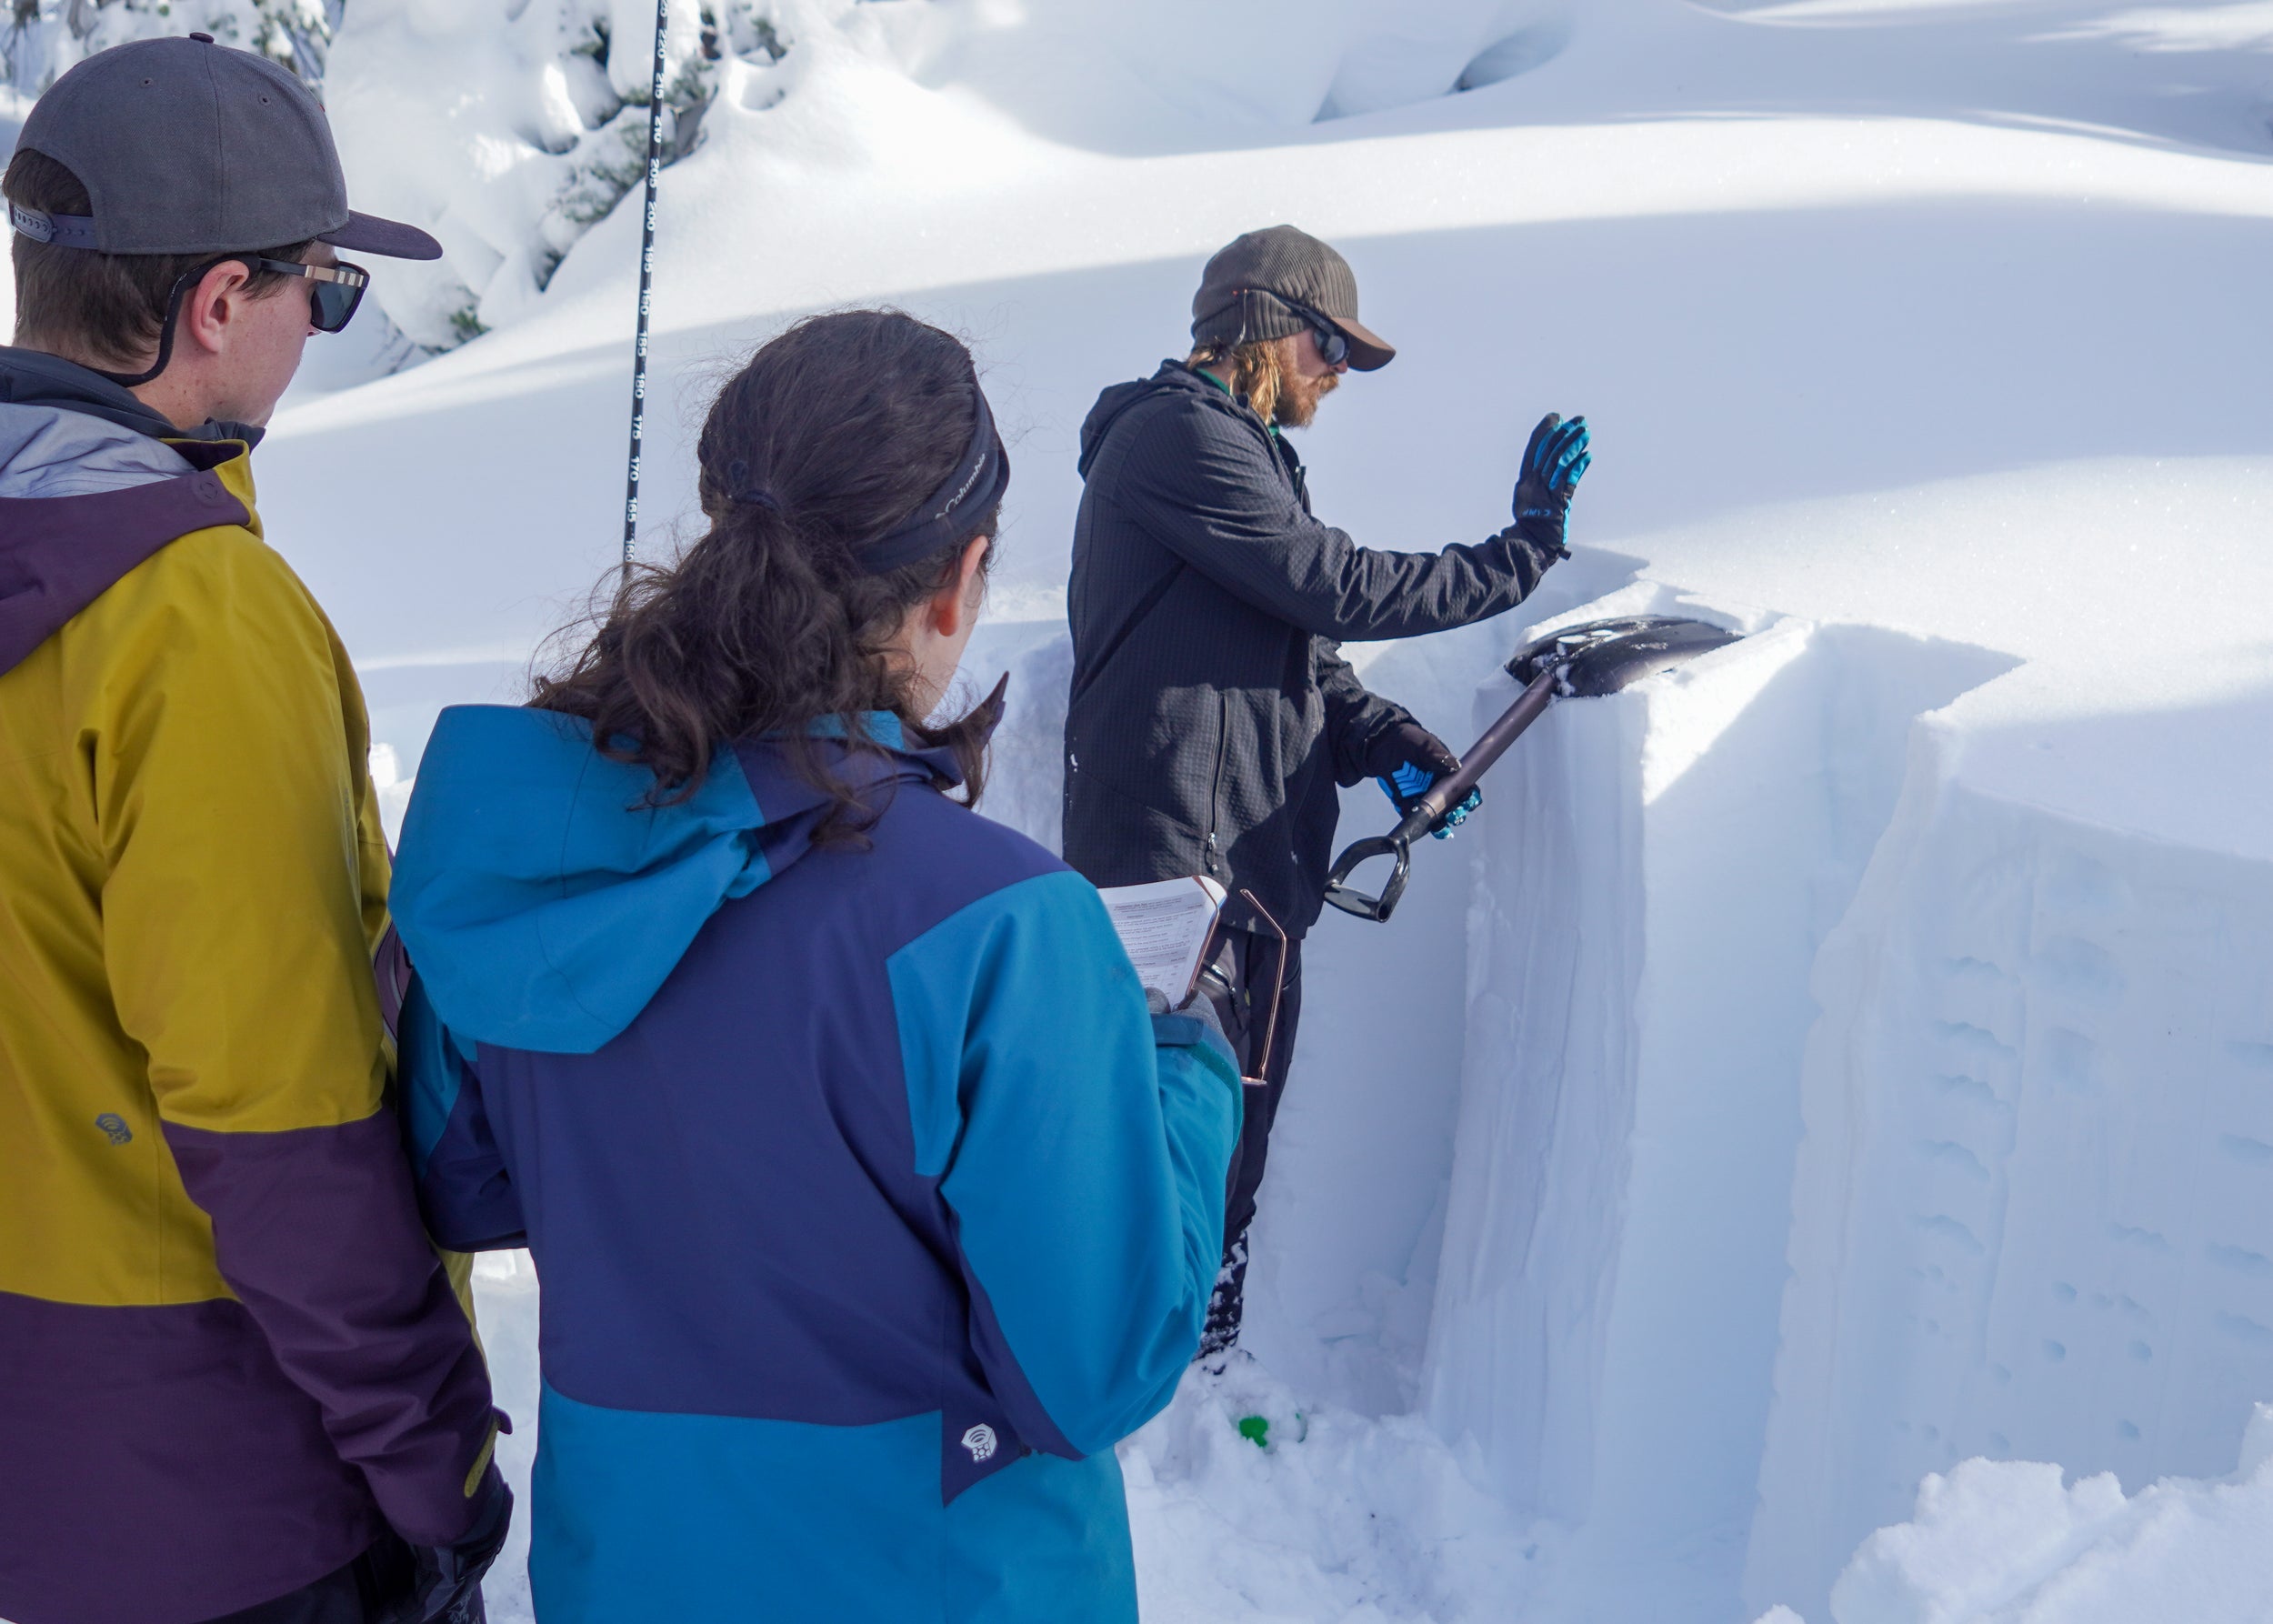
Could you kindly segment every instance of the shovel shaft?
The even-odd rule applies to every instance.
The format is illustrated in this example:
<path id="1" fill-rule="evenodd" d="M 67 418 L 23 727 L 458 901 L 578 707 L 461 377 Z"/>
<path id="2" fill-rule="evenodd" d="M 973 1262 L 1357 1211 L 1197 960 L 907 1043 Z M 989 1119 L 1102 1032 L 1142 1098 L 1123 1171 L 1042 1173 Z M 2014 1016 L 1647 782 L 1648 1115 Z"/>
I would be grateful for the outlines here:
<path id="1" fill-rule="evenodd" d="M 1407 886 L 1414 842 L 1436 829 L 1450 809 L 1464 802 L 1480 779 L 1558 697 L 1607 696 L 1736 641 L 1741 634 L 1697 621 L 1662 617 L 1635 617 L 1563 628 L 1526 646 L 1506 667 L 1511 676 L 1528 681 L 1517 697 L 1470 747 L 1456 771 L 1428 787 L 1388 835 L 1358 839 L 1345 848 L 1327 874 L 1323 900 L 1340 910 L 1380 923 L 1388 919 Z M 1348 883 L 1358 867 L 1381 857 L 1392 859 L 1392 870 L 1377 895 L 1359 891 Z"/>
<path id="2" fill-rule="evenodd" d="M 1463 802 L 1483 777 L 1552 702 L 1555 673 L 1547 670 L 1529 683 L 1515 701 L 1469 748 L 1458 769 L 1429 787 L 1391 837 L 1415 838 L 1432 828 L 1450 809 Z"/>
<path id="3" fill-rule="evenodd" d="M 1483 776 L 1553 701 L 1555 675 L 1551 670 L 1536 677 L 1468 751 L 1458 769 L 1427 789 L 1389 835 L 1361 839 L 1346 848 L 1329 873 L 1324 898 L 1337 908 L 1378 922 L 1387 921 L 1407 884 L 1412 844 L 1431 831 L 1449 808 L 1464 801 Z M 1347 883 L 1360 865 L 1380 856 L 1393 858 L 1393 870 L 1377 895 L 1360 892 Z"/>

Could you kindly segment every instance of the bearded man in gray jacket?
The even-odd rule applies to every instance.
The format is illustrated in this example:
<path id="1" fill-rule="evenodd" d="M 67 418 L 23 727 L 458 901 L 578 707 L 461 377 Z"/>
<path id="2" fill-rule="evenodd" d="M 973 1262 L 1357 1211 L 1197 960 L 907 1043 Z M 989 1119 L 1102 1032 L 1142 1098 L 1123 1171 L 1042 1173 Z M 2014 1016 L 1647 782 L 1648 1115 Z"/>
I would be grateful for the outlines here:
<path id="1" fill-rule="evenodd" d="M 1521 603 L 1560 556 L 1569 496 L 1590 461 L 1585 419 L 1547 416 L 1531 436 L 1516 490 L 1516 522 L 1483 542 L 1418 554 L 1371 550 L 1312 516 L 1302 461 L 1282 431 L 1307 426 L 1347 370 L 1377 370 L 1396 351 L 1359 322 L 1354 273 L 1333 247 L 1287 225 L 1243 235 L 1208 261 L 1193 304 L 1193 353 L 1142 380 L 1106 389 L 1083 427 L 1080 468 L 1086 482 L 1076 530 L 1068 604 L 1076 662 L 1066 734 L 1065 858 L 1100 887 L 1202 874 L 1253 897 L 1289 937 L 1275 1024 L 1243 997 L 1277 969 L 1276 942 L 1250 930 L 1228 930 L 1217 967 L 1253 1029 L 1237 1034 L 1251 1088 L 1227 1210 L 1225 1261 L 1200 1352 L 1221 1356 L 1237 1338 L 1249 1225 L 1300 1008 L 1299 942 L 1319 913 L 1338 808 L 1337 787 L 1377 777 L 1402 812 L 1458 759 L 1401 707 L 1366 689 L 1338 651 L 1340 640 L 1415 637 L 1488 618 Z"/>

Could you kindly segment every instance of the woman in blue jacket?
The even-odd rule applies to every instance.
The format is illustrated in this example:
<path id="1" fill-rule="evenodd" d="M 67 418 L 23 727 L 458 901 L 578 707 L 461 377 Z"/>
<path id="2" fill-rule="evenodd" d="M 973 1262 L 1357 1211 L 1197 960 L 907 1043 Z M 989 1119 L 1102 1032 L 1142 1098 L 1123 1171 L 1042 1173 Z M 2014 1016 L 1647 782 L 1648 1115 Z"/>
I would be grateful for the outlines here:
<path id="1" fill-rule="evenodd" d="M 393 910 L 418 976 L 403 1017 L 406 1114 L 433 1233 L 452 1248 L 530 1247 L 545 1287 L 532 1580 L 544 1623 L 743 1620 L 1133 1620 L 1136 1599 L 1115 1443 L 1165 1406 L 1197 1344 L 1216 1263 L 1240 1085 L 1222 1038 L 1200 1014 L 1154 1017 L 1092 887 L 1034 843 L 973 814 L 992 703 L 946 727 L 922 725 L 949 685 L 981 601 L 1008 464 L 966 351 L 949 336 L 897 314 L 855 312 L 809 319 L 766 346 L 718 396 L 698 443 L 704 538 L 621 595 L 591 644 L 526 707 L 446 710 L 425 754 L 395 876 Z"/>

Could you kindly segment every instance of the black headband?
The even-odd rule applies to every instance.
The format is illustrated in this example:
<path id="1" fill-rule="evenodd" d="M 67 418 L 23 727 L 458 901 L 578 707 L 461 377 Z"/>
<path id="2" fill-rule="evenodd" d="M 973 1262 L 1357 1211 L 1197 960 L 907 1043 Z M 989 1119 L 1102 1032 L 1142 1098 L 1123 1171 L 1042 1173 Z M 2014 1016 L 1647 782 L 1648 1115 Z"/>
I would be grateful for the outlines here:
<path id="1" fill-rule="evenodd" d="M 983 391 L 975 386 L 976 412 L 972 436 L 965 454 L 940 486 L 906 519 L 886 535 L 858 550 L 864 571 L 874 576 L 886 573 L 971 538 L 1007 489 L 1009 464 Z"/>

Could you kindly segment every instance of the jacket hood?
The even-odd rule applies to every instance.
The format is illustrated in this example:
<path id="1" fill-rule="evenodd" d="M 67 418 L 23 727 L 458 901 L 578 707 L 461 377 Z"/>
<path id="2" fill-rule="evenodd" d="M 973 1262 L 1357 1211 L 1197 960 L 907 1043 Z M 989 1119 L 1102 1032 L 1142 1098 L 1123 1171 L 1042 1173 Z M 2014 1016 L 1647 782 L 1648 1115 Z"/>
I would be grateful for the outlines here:
<path id="1" fill-rule="evenodd" d="M 425 750 L 407 811 L 392 883 L 392 917 L 437 1016 L 460 1039 L 548 1053 L 594 1053 L 639 1016 L 720 905 L 753 892 L 805 857 L 830 798 L 793 773 L 779 744 L 758 740 L 719 748 L 700 787 L 686 800 L 656 807 L 641 804 L 655 780 L 646 767 L 601 756 L 585 721 L 544 710 L 481 705 L 445 709 Z M 883 796 L 906 785 L 961 782 L 950 752 L 909 748 L 896 717 L 879 712 L 865 722 L 881 752 L 835 747 L 834 769 L 850 784 Z M 843 727 L 816 725 L 816 736 L 842 738 Z"/>
<path id="2" fill-rule="evenodd" d="M 1159 395 L 1183 393 L 1252 421 L 1257 421 L 1224 390 L 1180 361 L 1167 359 L 1151 377 L 1108 386 L 1102 393 L 1082 426 L 1077 471 L 1086 478 L 1109 429 L 1131 406 Z"/>
<path id="3" fill-rule="evenodd" d="M 0 400 L 0 674 L 5 674 L 131 569 L 181 535 L 209 526 L 251 523 L 249 507 L 230 491 L 213 467 L 245 454 L 241 445 L 185 442 L 179 448 L 106 416 L 64 406 Z M 0 395 L 8 374 L 0 366 Z"/>

